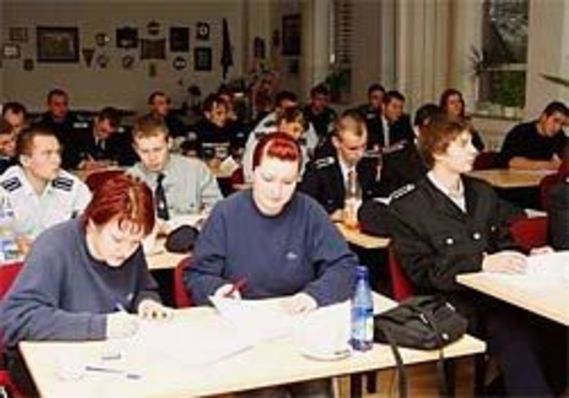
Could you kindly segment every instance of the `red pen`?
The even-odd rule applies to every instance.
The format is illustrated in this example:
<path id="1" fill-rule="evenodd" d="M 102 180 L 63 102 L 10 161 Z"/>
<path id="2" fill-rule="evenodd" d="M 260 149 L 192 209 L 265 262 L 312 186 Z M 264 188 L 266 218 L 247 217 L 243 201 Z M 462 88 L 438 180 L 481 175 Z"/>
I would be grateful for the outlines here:
<path id="1" fill-rule="evenodd" d="M 225 297 L 229 297 L 233 295 L 236 291 L 240 291 L 239 292 L 244 288 L 247 283 L 247 282 L 246 278 L 242 278 L 233 283 L 231 289 L 223 296 Z"/>

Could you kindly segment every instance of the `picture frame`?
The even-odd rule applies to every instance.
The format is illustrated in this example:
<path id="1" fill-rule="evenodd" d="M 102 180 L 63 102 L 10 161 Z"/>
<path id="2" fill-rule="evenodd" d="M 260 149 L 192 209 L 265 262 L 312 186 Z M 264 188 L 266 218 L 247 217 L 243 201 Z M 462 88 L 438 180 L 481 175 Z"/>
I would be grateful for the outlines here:
<path id="1" fill-rule="evenodd" d="M 190 35 L 190 31 L 188 27 L 170 27 L 169 38 L 169 42 L 170 52 L 188 52 L 190 48 L 189 41 Z"/>
<path id="2" fill-rule="evenodd" d="M 289 56 L 299 56 L 301 53 L 301 21 L 300 14 L 294 14 L 292 15 L 286 15 L 282 17 L 282 55 Z"/>
<path id="3" fill-rule="evenodd" d="M 212 49 L 208 47 L 196 47 L 194 50 L 194 71 L 212 71 Z"/>
<path id="4" fill-rule="evenodd" d="M 36 29 L 37 51 L 37 62 L 44 63 L 79 63 L 79 30 L 75 27 L 65 27 L 39 26 Z"/>
<path id="5" fill-rule="evenodd" d="M 4 43 L 2 47 L 2 58 L 5 59 L 19 59 L 20 57 L 20 47 L 18 44 L 8 43 Z"/>
<path id="6" fill-rule="evenodd" d="M 126 49 L 137 48 L 139 44 L 138 33 L 138 28 L 130 27 L 126 26 L 128 27 L 124 27 L 116 29 L 116 48 Z"/>
<path id="7" fill-rule="evenodd" d="M 24 43 L 28 42 L 28 28 L 24 27 L 10 27 L 9 30 L 9 39 L 11 42 L 20 43 Z"/>
<path id="8" fill-rule="evenodd" d="M 209 23 L 205 22 L 197 22 L 196 27 L 196 39 L 200 41 L 208 41 L 210 38 L 210 27 Z"/>
<path id="9" fill-rule="evenodd" d="M 162 60 L 166 58 L 166 39 L 141 39 L 140 60 Z"/>

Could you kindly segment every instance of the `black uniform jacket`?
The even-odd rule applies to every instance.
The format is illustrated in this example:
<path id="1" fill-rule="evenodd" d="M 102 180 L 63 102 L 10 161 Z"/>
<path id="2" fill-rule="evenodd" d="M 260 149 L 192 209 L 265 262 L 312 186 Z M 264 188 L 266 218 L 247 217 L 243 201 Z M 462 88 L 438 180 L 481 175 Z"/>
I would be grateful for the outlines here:
<path id="1" fill-rule="evenodd" d="M 345 192 L 345 187 L 340 164 L 335 156 L 331 156 L 315 160 L 309 164 L 299 187 L 301 191 L 306 193 L 318 201 L 325 209 L 330 214 L 339 209 L 344 208 Z M 378 196 L 382 196 L 383 190 L 378 173 L 377 160 L 372 158 L 363 158 L 356 166 L 357 177 L 361 188 L 363 200 Z"/>
<path id="2" fill-rule="evenodd" d="M 389 207 L 390 227 L 394 242 L 395 253 L 406 275 L 410 278 L 418 293 L 450 292 L 463 290 L 456 282 L 456 275 L 463 273 L 480 271 L 484 253 L 491 254 L 498 251 L 515 247 L 508 234 L 507 221 L 516 215 L 521 215 L 521 211 L 498 198 L 493 189 L 487 183 L 463 176 L 467 212 L 465 213 L 442 192 L 435 187 L 426 176 L 412 189 L 392 201 Z"/>

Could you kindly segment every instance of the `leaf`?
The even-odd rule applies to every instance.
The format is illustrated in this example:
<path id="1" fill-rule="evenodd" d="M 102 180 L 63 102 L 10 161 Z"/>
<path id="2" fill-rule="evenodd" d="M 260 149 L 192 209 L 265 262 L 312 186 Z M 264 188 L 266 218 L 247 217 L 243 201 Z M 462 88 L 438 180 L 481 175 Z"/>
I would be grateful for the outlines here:
<path id="1" fill-rule="evenodd" d="M 552 75 L 544 74 L 540 74 L 544 79 L 556 84 L 559 84 L 565 87 L 569 87 L 569 79 L 556 76 Z"/>

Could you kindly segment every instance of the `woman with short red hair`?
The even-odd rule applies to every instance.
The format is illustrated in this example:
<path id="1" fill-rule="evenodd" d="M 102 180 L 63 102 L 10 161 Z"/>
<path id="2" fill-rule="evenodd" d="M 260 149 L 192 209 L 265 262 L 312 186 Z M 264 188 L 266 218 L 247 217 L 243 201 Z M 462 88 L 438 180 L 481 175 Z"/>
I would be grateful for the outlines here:
<path id="1" fill-rule="evenodd" d="M 22 270 L 2 304 L 1 323 L 10 360 L 9 365 L 17 366 L 16 346 L 22 340 L 86 341 L 128 337 L 136 332 L 138 324 L 137 318 L 130 313 L 135 313 L 144 318 L 168 318 L 171 311 L 161 305 L 156 289 L 157 285 L 149 273 L 140 242 L 152 231 L 155 221 L 152 193 L 145 184 L 130 176 L 120 175 L 108 180 L 96 191 L 92 200 L 81 217 L 57 225 L 47 230 L 38 237 L 26 259 Z"/>

